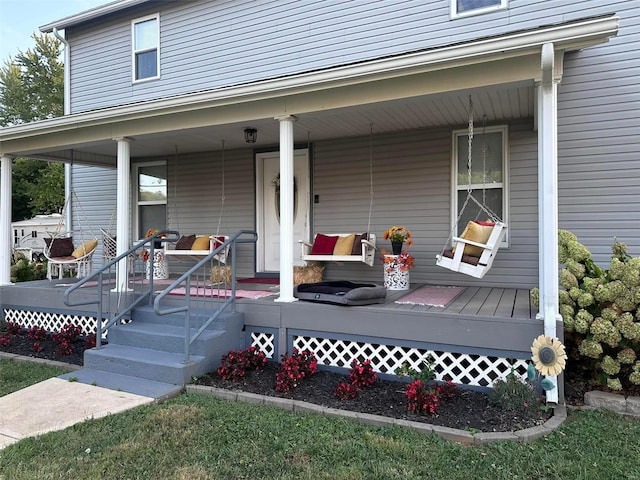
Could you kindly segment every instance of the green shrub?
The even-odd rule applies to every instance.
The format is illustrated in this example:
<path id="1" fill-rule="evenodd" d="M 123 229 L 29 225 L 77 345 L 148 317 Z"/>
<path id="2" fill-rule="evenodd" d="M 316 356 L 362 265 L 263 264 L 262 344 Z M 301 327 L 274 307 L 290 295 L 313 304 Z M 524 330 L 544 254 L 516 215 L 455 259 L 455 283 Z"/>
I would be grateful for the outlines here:
<path id="1" fill-rule="evenodd" d="M 602 270 L 593 262 L 590 251 L 579 242 L 574 234 L 565 230 L 559 230 L 559 262 L 565 266 L 560 272 L 560 291 L 559 295 L 560 311 L 564 322 L 565 338 L 570 359 L 577 361 L 592 372 L 592 379 L 606 385 L 613 390 L 627 389 L 634 385 L 640 385 L 640 266 L 640 258 L 634 258 L 627 254 L 626 244 L 615 241 L 612 247 L 612 259 L 608 270 Z M 530 296 L 537 306 L 539 302 L 539 289 L 533 289 Z"/>
<path id="2" fill-rule="evenodd" d="M 537 394 L 532 384 L 521 380 L 512 370 L 504 379 L 497 379 L 494 383 L 493 388 L 489 394 L 489 400 L 491 404 L 496 405 L 505 410 L 509 411 L 526 412 L 536 408 L 542 408 L 541 398 Z"/>
<path id="3" fill-rule="evenodd" d="M 16 252 L 12 257 L 12 262 L 10 270 L 10 279 L 13 283 L 37 280 L 41 280 L 46 278 L 46 264 L 38 262 L 34 262 L 26 258 L 22 252 Z"/>

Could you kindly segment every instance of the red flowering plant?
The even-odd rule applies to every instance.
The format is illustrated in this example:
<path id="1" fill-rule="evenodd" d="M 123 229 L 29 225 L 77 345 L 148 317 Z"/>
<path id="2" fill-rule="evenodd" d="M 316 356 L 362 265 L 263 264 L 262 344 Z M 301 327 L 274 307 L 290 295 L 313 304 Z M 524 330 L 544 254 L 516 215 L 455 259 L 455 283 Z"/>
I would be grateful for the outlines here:
<path id="1" fill-rule="evenodd" d="M 334 393 L 334 396 L 342 400 L 355 399 L 361 387 L 365 387 L 372 386 L 377 379 L 377 375 L 373 368 L 369 359 L 359 362 L 354 359 L 351 364 L 351 368 L 349 376 L 349 383 L 345 382 L 341 382 L 337 387 Z"/>
<path id="2" fill-rule="evenodd" d="M 222 357 L 221 366 L 216 370 L 223 380 L 238 381 L 244 377 L 248 371 L 252 371 L 261 370 L 266 363 L 266 357 L 264 352 L 258 350 L 256 346 L 252 346 L 244 350 L 232 350 Z"/>
<path id="3" fill-rule="evenodd" d="M 409 376 L 413 381 L 408 384 L 404 392 L 407 399 L 407 407 L 410 412 L 421 413 L 426 413 L 433 415 L 438 411 L 441 401 L 452 400 L 457 393 L 457 387 L 453 382 L 449 381 L 442 383 L 435 382 L 435 371 L 433 367 L 432 359 L 429 355 L 422 363 L 419 372 L 404 362 L 400 368 L 396 369 L 394 373 L 399 376 Z"/>
<path id="4" fill-rule="evenodd" d="M 384 249 L 380 249 L 381 256 L 381 260 L 387 273 L 392 273 L 398 266 L 401 271 L 407 271 L 414 267 L 415 261 L 415 257 L 404 251 L 399 255 L 392 255 Z"/>
<path id="5" fill-rule="evenodd" d="M 297 387 L 300 381 L 317 373 L 317 360 L 314 353 L 308 350 L 300 352 L 294 348 L 292 356 L 283 355 L 282 359 L 280 372 L 276 374 L 276 391 L 288 392 Z"/>

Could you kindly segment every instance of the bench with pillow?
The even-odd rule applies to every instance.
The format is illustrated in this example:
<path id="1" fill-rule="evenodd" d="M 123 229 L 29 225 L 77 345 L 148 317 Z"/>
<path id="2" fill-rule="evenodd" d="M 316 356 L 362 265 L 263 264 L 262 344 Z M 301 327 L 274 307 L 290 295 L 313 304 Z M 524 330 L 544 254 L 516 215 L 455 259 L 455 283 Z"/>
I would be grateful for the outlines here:
<path id="1" fill-rule="evenodd" d="M 47 260 L 47 277 L 50 281 L 56 275 L 59 279 L 63 278 L 64 270 L 75 269 L 77 278 L 81 278 L 91 273 L 92 267 L 92 257 L 98 243 L 97 239 L 87 240 L 77 247 L 74 246 L 72 237 L 56 237 L 54 238 L 44 238 L 45 245 L 44 253 Z"/>
<path id="2" fill-rule="evenodd" d="M 175 245 L 170 242 L 164 242 L 164 254 L 168 257 L 199 259 L 208 255 L 230 238 L 225 235 L 213 236 L 215 235 L 194 235 L 184 235 L 179 238 Z M 228 252 L 228 246 L 214 257 L 221 263 L 226 263 Z"/>
<path id="3" fill-rule="evenodd" d="M 321 262 L 325 261 L 340 262 L 363 262 L 372 267 L 375 259 L 375 234 L 369 234 L 341 233 L 327 234 L 319 233 L 315 235 L 313 244 L 303 240 L 299 240 L 301 247 L 301 259 L 307 261 L 314 261 Z"/>

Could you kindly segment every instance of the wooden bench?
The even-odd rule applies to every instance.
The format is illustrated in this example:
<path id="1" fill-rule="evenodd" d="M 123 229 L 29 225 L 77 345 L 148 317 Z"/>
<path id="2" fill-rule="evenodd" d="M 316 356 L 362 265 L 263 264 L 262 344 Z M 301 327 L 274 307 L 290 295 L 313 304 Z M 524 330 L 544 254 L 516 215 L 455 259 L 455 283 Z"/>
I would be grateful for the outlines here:
<path id="1" fill-rule="evenodd" d="M 216 249 L 220 244 L 220 239 L 225 239 L 222 241 L 226 242 L 230 237 L 226 235 L 220 235 L 216 236 L 210 235 L 196 235 L 196 240 L 200 238 L 208 238 L 208 249 L 175 249 L 176 244 L 169 242 L 164 242 L 164 254 L 166 257 L 185 258 L 199 259 L 208 255 Z M 226 264 L 229 247 L 227 246 L 226 248 L 213 257 L 221 263 Z"/>
<path id="2" fill-rule="evenodd" d="M 304 240 L 299 240 L 301 247 L 301 259 L 306 261 L 327 262 L 362 262 L 372 267 L 375 260 L 376 239 L 374 234 L 369 234 L 367 239 L 364 238 L 361 240 L 362 250 L 361 254 L 351 255 L 341 255 L 325 254 L 319 255 L 311 253 L 314 244 Z M 334 236 L 343 237 L 348 237 L 352 233 L 333 233 L 331 234 L 322 234 L 330 237 Z M 317 233 L 314 239 L 315 243 L 318 234 Z"/>

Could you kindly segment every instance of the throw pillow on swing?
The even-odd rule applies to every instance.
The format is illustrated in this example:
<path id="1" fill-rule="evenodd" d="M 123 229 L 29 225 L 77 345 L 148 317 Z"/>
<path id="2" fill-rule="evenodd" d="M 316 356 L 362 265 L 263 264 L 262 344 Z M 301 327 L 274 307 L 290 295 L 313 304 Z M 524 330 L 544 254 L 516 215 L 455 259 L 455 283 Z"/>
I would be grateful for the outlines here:
<path id="1" fill-rule="evenodd" d="M 484 222 L 473 221 L 469 221 L 464 231 L 460 236 L 461 238 L 479 243 L 486 244 L 490 236 L 494 226 L 494 223 L 488 221 Z M 468 255 L 476 257 L 480 257 L 483 252 L 483 248 L 472 245 L 465 245 L 463 253 L 464 255 Z M 455 253 L 455 248 L 453 250 Z"/>

